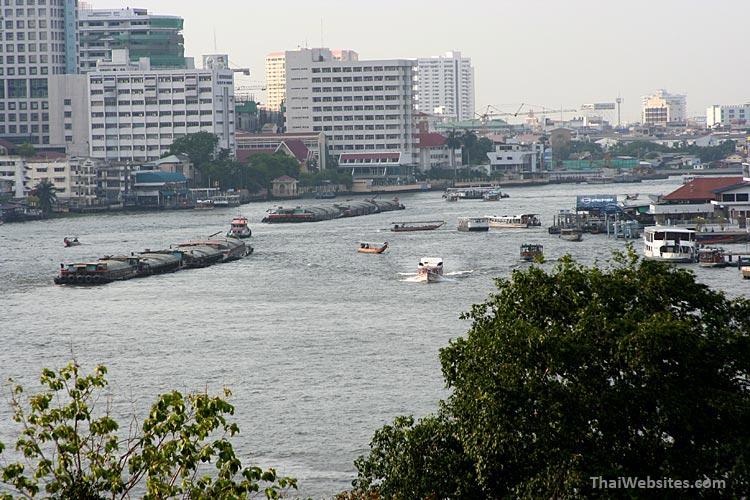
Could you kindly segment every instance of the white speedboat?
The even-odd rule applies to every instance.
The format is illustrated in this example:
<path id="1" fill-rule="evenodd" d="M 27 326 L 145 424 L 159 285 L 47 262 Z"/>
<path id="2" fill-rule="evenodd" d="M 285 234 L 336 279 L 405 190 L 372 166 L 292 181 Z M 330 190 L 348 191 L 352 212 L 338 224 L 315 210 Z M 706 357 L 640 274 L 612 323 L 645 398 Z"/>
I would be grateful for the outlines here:
<path id="1" fill-rule="evenodd" d="M 698 261 L 698 247 L 696 235 L 696 231 L 690 229 L 667 226 L 650 226 L 645 228 L 643 233 L 644 251 L 644 255 L 647 259 L 679 263 L 689 263 Z"/>
<path id="2" fill-rule="evenodd" d="M 428 257 L 422 257 L 418 264 L 418 270 L 417 281 L 426 283 L 440 281 L 443 276 L 443 262 L 442 258 Z"/>
<path id="3" fill-rule="evenodd" d="M 460 231 L 476 232 L 477 231 L 489 231 L 489 221 L 487 217 L 459 217 L 458 220 L 457 229 Z"/>

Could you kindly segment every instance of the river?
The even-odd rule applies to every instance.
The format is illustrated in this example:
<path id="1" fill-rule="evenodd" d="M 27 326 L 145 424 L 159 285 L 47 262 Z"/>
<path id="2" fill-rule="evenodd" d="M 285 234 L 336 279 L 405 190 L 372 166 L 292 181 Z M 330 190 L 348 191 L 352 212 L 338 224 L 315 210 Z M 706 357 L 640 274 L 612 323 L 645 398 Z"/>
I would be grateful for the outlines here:
<path id="1" fill-rule="evenodd" d="M 42 368 L 60 368 L 75 358 L 86 372 L 98 364 L 107 365 L 115 413 L 144 415 L 158 394 L 175 389 L 187 392 L 230 388 L 241 433 L 233 442 L 244 464 L 276 468 L 279 473 L 299 478 L 299 495 L 325 499 L 349 487 L 355 475 L 354 458 L 366 452 L 373 432 L 399 415 L 423 416 L 434 411 L 445 390 L 438 359 L 439 349 L 466 332 L 470 325 L 458 317 L 493 291 L 495 277 L 508 277 L 513 269 L 530 265 L 519 262 L 519 247 L 524 241 L 544 243 L 548 269 L 566 252 L 585 265 L 604 263 L 615 249 L 624 249 L 624 241 L 601 235 L 585 235 L 582 243 L 567 242 L 546 233 L 554 213 L 574 207 L 576 194 L 666 194 L 680 186 L 679 178 L 634 184 L 562 185 L 505 189 L 510 198 L 492 202 L 465 200 L 447 204 L 438 191 L 401 195 L 405 211 L 305 224 L 260 224 L 269 203 L 256 203 L 228 209 L 117 214 L 75 217 L 0 226 L 0 265 L 3 349 L 0 353 L 0 379 L 12 377 L 34 392 Z M 242 260 L 216 266 L 93 287 L 56 286 L 52 281 L 61 264 L 111 254 L 157 248 L 227 230 L 232 217 L 241 213 L 250 219 L 254 254 Z M 539 213 L 543 228 L 466 233 L 455 231 L 457 217 L 525 213 Z M 736 268 L 704 269 L 691 265 L 699 280 L 732 296 L 746 294 L 748 285 Z M 422 256 L 442 257 L 449 282 L 418 284 L 408 280 Z M 445 227 L 430 232 L 391 233 L 391 221 L 446 219 Z M 0 442 L 13 443 L 17 430 L 5 405 L 0 406 Z M 388 241 L 391 247 L 382 255 L 356 253 L 358 240 Z M 82 245 L 64 249 L 63 236 L 77 236 Z M 635 250 L 642 252 L 640 241 L 634 242 Z"/>

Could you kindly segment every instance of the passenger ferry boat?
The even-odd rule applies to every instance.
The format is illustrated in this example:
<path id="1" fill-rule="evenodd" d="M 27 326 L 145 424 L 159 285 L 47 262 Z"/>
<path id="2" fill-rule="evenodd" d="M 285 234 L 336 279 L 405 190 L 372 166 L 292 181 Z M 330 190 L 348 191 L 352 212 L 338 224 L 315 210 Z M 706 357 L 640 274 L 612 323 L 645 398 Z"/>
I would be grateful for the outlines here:
<path id="1" fill-rule="evenodd" d="M 239 216 L 232 219 L 230 228 L 226 236 L 228 237 L 245 238 L 249 238 L 252 234 L 252 232 L 248 225 L 248 218 Z"/>
<path id="2" fill-rule="evenodd" d="M 425 283 L 439 281 L 442 279 L 444 271 L 442 258 L 428 257 L 422 257 L 418 264 L 418 270 L 417 281 Z"/>
<path id="3" fill-rule="evenodd" d="M 698 262 L 700 267 L 726 267 L 730 265 L 730 263 L 727 259 L 723 248 L 715 247 L 705 247 L 698 250 Z"/>
<path id="4" fill-rule="evenodd" d="M 457 230 L 461 231 L 476 232 L 485 231 L 489 231 L 489 221 L 487 217 L 459 217 L 458 220 Z"/>
<path id="5" fill-rule="evenodd" d="M 643 233 L 644 251 L 644 255 L 647 259 L 679 263 L 685 263 L 696 262 L 698 258 L 698 248 L 696 236 L 696 231 L 690 229 L 667 226 L 650 226 L 645 228 Z"/>
<path id="6" fill-rule="evenodd" d="M 543 245 L 534 243 L 523 243 L 520 248 L 520 254 L 521 260 L 528 262 L 535 260 L 538 257 L 543 256 Z"/>
<path id="7" fill-rule="evenodd" d="M 513 216 L 486 216 L 489 220 L 489 226 L 492 228 L 523 228 L 538 227 L 542 225 L 536 214 L 520 214 Z"/>

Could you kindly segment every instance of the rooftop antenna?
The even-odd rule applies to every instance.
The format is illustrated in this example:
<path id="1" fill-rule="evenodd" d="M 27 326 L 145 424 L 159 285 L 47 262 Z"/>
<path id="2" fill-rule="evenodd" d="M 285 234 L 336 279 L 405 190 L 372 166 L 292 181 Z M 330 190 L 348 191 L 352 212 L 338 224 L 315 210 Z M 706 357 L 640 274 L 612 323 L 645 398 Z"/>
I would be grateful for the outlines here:
<path id="1" fill-rule="evenodd" d="M 216 33 L 216 29 L 214 25 L 213 32 L 214 50 L 215 53 L 218 52 L 217 43 Z"/>

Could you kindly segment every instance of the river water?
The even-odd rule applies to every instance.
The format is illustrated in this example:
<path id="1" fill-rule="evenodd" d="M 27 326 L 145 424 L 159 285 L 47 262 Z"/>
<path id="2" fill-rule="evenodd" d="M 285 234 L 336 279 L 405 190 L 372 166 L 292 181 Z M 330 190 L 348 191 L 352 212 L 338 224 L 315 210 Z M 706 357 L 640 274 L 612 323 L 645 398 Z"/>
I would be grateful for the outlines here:
<path id="1" fill-rule="evenodd" d="M 529 265 L 518 261 L 520 243 L 542 242 L 550 269 L 556 258 L 568 253 L 585 265 L 601 264 L 626 243 L 603 235 L 585 235 L 582 243 L 567 242 L 546 233 L 554 213 L 574 207 L 576 194 L 666 194 L 680 186 L 679 178 L 626 185 L 562 185 L 505 189 L 511 197 L 497 202 L 465 200 L 447 204 L 438 191 L 403 195 L 404 211 L 298 225 L 269 225 L 259 223 L 271 203 L 259 203 L 224 209 L 84 216 L 0 226 L 1 380 L 12 377 L 34 391 L 42 368 L 60 368 L 75 358 L 86 372 L 98 364 L 107 365 L 115 413 L 143 415 L 159 394 L 175 389 L 187 392 L 231 388 L 241 434 L 233 441 L 244 464 L 276 468 L 279 473 L 299 478 L 299 495 L 326 499 L 348 487 L 355 476 L 353 459 L 366 452 L 373 432 L 399 415 L 423 416 L 436 410 L 439 399 L 447 397 L 438 360 L 439 349 L 466 332 L 470 325 L 458 317 L 493 291 L 495 277 L 508 277 L 512 270 Z M 242 260 L 211 267 L 93 287 L 56 286 L 51 282 L 60 264 L 110 254 L 157 248 L 227 230 L 232 217 L 239 214 L 250 217 L 255 253 Z M 483 234 L 456 232 L 456 219 L 461 216 L 508 215 L 527 212 L 539 213 L 544 227 L 526 230 L 492 230 Z M 732 296 L 746 294 L 748 285 L 736 268 L 704 269 L 691 266 L 699 280 Z M 449 281 L 431 284 L 409 282 L 421 256 L 442 257 Z M 446 219 L 445 227 L 429 232 L 391 233 L 391 221 Z M 0 407 L 0 442 L 13 443 L 16 432 L 3 397 Z M 391 247 L 382 255 L 356 253 L 357 240 L 389 241 Z M 64 249 L 63 236 L 77 236 L 82 245 Z"/>

